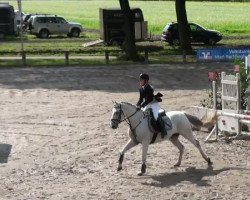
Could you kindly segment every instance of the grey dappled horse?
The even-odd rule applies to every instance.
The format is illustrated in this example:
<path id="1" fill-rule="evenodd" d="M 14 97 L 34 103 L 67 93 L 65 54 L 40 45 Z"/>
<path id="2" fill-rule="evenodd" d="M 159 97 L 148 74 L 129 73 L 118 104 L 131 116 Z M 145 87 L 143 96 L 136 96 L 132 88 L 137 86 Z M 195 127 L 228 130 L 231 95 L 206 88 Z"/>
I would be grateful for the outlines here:
<path id="1" fill-rule="evenodd" d="M 138 173 L 138 175 L 143 175 L 146 171 L 146 158 L 149 145 L 151 143 L 154 133 L 150 131 L 148 124 L 148 120 L 142 111 L 137 109 L 134 105 L 125 102 L 117 103 L 115 102 L 112 112 L 111 122 L 110 126 L 114 129 L 118 128 L 119 123 L 126 121 L 129 126 L 128 132 L 130 139 L 124 147 L 120 154 L 118 169 L 119 172 L 122 168 L 122 164 L 125 152 L 140 143 L 142 144 L 142 161 L 141 172 Z M 180 166 L 184 149 L 184 147 L 178 138 L 180 134 L 181 135 L 192 143 L 196 147 L 197 147 L 202 156 L 209 165 L 213 165 L 210 159 L 203 151 L 198 140 L 193 135 L 191 123 L 195 126 L 202 126 L 206 123 L 193 116 L 181 111 L 173 111 L 165 113 L 170 119 L 172 123 L 172 129 L 167 131 L 167 135 L 163 139 L 159 133 L 155 140 L 156 143 L 168 139 L 178 148 L 180 152 L 178 162 L 173 166 Z M 210 121 L 206 121 L 210 124 L 213 119 L 214 121 L 214 117 L 211 117 Z"/>

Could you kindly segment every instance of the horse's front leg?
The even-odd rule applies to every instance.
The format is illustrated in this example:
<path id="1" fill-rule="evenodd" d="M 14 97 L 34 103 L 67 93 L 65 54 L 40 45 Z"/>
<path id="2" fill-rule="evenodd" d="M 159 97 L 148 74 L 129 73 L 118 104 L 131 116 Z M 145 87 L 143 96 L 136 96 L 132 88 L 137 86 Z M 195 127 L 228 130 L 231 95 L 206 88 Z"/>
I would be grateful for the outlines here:
<path id="1" fill-rule="evenodd" d="M 133 147 L 137 145 L 137 143 L 135 143 L 131 138 L 124 147 L 122 151 L 121 150 L 120 155 L 118 163 L 119 163 L 118 166 L 117 171 L 120 171 L 122 168 L 122 164 L 124 157 L 125 152 L 132 148 Z"/>
<path id="2" fill-rule="evenodd" d="M 145 143 L 147 142 L 143 143 L 142 144 L 142 161 L 141 172 L 138 173 L 138 176 L 142 176 L 146 171 L 146 161 L 147 155 L 149 144 L 150 143 Z"/>

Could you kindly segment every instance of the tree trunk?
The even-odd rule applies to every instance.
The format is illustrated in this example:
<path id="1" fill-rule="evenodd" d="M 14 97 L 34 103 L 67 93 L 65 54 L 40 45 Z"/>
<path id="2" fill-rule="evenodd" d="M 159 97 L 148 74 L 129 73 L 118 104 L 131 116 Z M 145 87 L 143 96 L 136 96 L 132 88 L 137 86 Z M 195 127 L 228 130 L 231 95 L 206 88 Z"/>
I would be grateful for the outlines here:
<path id="1" fill-rule="evenodd" d="M 192 49 L 191 45 L 190 36 L 190 26 L 189 28 L 187 17 L 185 4 L 186 0 L 175 0 L 176 11 L 178 26 L 179 36 L 180 42 L 180 46 L 182 50 L 190 50 Z"/>
<path id="2" fill-rule="evenodd" d="M 130 8 L 128 0 L 119 0 L 121 9 L 124 16 L 124 25 L 123 30 L 125 34 L 125 38 L 124 49 L 128 60 L 138 61 L 138 55 L 136 51 L 135 40 L 135 35 L 134 20 L 134 16 Z"/>

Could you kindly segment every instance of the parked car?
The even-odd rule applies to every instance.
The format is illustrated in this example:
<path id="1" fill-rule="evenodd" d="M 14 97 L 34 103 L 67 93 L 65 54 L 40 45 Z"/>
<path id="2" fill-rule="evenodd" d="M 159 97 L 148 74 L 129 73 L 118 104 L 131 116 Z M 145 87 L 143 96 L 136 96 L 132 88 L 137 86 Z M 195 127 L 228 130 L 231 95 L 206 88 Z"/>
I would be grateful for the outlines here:
<path id="1" fill-rule="evenodd" d="M 47 15 L 49 14 L 45 14 L 39 13 L 41 14 L 35 13 L 36 14 L 32 13 L 27 13 L 23 15 L 22 19 L 23 21 L 22 20 L 23 24 L 23 30 L 26 31 L 24 30 L 29 30 L 29 20 L 32 16 L 41 15 Z"/>
<path id="2" fill-rule="evenodd" d="M 27 23 L 31 16 L 42 15 L 49 15 L 51 14 L 39 13 L 25 13 L 27 14 L 23 14 L 22 20 L 23 18 L 23 23 Z"/>
<path id="3" fill-rule="evenodd" d="M 30 33 L 36 35 L 37 37 L 44 38 L 48 38 L 50 34 L 51 35 L 56 35 L 67 34 L 68 37 L 79 37 L 81 32 L 83 31 L 81 24 L 72 22 L 68 22 L 62 17 L 55 15 L 31 15 L 28 21 L 28 28 Z"/>
<path id="4" fill-rule="evenodd" d="M 215 30 L 209 30 L 197 24 L 193 23 L 189 23 L 190 31 L 190 36 L 191 42 L 200 42 L 211 45 L 214 45 L 222 39 L 222 37 L 221 33 Z M 168 24 L 164 27 L 161 39 L 164 41 L 168 42 L 171 45 L 178 45 L 179 43 L 179 41 L 178 24 L 173 22 Z"/>

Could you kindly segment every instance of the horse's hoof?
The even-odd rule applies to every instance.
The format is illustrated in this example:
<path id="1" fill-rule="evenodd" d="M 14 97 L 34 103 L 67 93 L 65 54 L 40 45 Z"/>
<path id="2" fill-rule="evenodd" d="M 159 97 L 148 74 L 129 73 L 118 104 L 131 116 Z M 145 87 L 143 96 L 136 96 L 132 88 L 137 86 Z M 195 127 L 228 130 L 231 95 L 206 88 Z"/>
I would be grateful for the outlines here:
<path id="1" fill-rule="evenodd" d="M 121 171 L 122 169 L 122 167 L 120 165 L 117 169 L 117 171 Z"/>
<path id="2" fill-rule="evenodd" d="M 210 167 L 213 163 L 209 157 L 207 161 L 207 162 Z"/>
<path id="3" fill-rule="evenodd" d="M 175 167 L 179 167 L 181 165 L 178 163 L 173 166 Z"/>
<path id="4" fill-rule="evenodd" d="M 136 175 L 141 176 L 145 173 L 141 172 L 140 172 Z"/>

